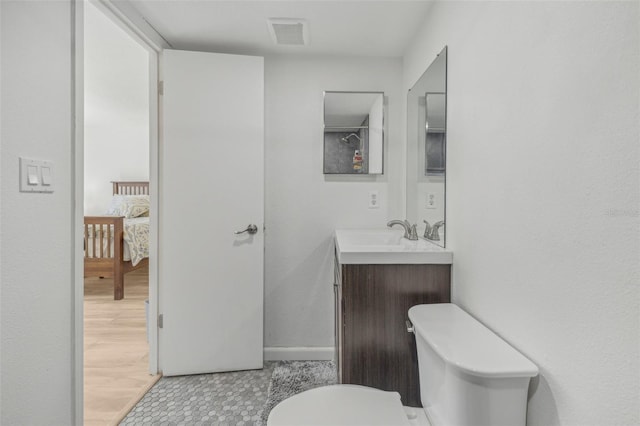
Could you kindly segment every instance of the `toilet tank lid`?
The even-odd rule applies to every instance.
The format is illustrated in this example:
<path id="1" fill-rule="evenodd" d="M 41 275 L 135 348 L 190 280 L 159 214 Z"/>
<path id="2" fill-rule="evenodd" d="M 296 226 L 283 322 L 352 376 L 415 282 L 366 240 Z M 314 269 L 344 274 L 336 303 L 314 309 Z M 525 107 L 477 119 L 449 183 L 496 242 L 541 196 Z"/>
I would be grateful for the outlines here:
<path id="1" fill-rule="evenodd" d="M 420 335 L 433 350 L 448 364 L 470 374 L 483 377 L 535 377 L 538 373 L 537 366 L 485 326 L 454 304 L 448 303 L 438 304 L 418 305 L 409 309 L 409 317 L 413 324 L 416 336 Z"/>

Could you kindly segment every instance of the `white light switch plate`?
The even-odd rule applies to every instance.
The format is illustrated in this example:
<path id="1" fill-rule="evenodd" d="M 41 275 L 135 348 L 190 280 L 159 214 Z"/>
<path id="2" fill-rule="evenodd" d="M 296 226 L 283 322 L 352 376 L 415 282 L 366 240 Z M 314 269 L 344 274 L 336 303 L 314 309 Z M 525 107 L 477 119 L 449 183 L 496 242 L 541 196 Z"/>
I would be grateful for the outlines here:
<path id="1" fill-rule="evenodd" d="M 20 157 L 20 192 L 43 193 L 49 193 L 54 192 L 54 178 L 53 163 L 49 161 L 32 159 Z"/>

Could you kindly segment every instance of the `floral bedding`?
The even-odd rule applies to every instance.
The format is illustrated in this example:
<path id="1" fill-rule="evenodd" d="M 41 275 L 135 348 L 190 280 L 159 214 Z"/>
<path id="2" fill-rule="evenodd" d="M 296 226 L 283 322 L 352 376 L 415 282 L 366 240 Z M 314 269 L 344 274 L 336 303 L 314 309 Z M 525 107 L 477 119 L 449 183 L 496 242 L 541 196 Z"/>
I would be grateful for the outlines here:
<path id="1" fill-rule="evenodd" d="M 124 242 L 128 245 L 130 258 L 133 265 L 134 266 L 144 259 L 149 257 L 149 217 L 135 217 L 137 218 L 124 219 Z"/>

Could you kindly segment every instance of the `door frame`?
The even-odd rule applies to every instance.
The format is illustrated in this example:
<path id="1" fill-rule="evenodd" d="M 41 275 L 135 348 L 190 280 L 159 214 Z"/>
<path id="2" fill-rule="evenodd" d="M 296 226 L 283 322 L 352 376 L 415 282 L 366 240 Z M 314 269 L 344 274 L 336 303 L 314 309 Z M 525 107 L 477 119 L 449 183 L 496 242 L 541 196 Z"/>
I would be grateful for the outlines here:
<path id="1" fill-rule="evenodd" d="M 74 308 L 72 312 L 73 335 L 72 384 L 75 424 L 82 425 L 84 413 L 84 337 L 84 249 L 80 231 L 84 220 L 84 47 L 84 0 L 71 0 L 72 14 L 72 107 L 74 111 L 73 134 L 73 177 L 74 187 L 72 191 L 75 195 L 72 238 L 75 243 L 72 263 L 74 282 Z M 159 243 L 158 218 L 159 212 L 158 203 L 160 194 L 159 163 L 159 143 L 160 133 L 158 84 L 159 80 L 159 61 L 162 50 L 171 46 L 128 4 L 116 5 L 110 0 L 89 0 L 117 25 L 127 33 L 149 53 L 149 138 L 150 228 L 149 285 L 149 316 L 151 324 L 149 336 L 149 374 L 159 373 L 158 330 L 157 324 L 158 312 L 158 259 Z"/>

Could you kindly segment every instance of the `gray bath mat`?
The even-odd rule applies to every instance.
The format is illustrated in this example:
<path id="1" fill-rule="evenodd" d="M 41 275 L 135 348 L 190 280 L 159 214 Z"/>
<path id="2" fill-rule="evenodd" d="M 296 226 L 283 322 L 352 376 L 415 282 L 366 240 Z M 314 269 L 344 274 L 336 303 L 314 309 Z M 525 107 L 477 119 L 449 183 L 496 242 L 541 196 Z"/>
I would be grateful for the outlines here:
<path id="1" fill-rule="evenodd" d="M 272 375 L 268 390 L 267 400 L 256 426 L 266 426 L 267 421 L 270 411 L 280 402 L 294 395 L 309 389 L 335 384 L 337 383 L 337 375 L 335 363 L 332 361 L 281 361 L 275 368 Z"/>

